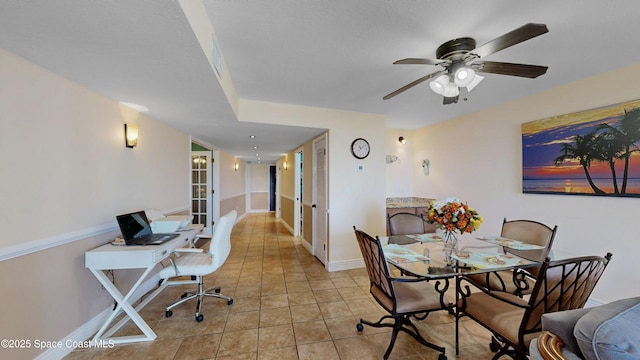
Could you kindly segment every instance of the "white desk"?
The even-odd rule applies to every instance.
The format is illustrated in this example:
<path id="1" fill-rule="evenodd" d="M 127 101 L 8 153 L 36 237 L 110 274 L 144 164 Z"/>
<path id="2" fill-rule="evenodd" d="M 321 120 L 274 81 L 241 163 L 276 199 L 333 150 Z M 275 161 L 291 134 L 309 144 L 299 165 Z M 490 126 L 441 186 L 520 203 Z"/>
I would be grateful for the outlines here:
<path id="1" fill-rule="evenodd" d="M 118 304 L 92 340 L 106 340 L 111 341 L 115 344 L 145 341 L 153 341 L 157 336 L 137 312 L 145 306 L 166 287 L 166 283 L 164 283 L 143 301 L 134 308 L 129 302 L 130 298 L 159 262 L 169 257 L 176 248 L 189 245 L 198 233 L 202 232 L 202 225 L 189 225 L 186 230 L 180 231 L 179 237 L 160 245 L 136 246 L 126 246 L 106 244 L 85 253 L 85 267 L 89 269 Z M 127 294 L 123 295 L 109 279 L 104 271 L 114 269 L 145 269 Z M 132 320 L 145 335 L 113 337 L 111 336 L 122 327 L 128 319 Z M 120 311 L 124 311 L 127 315 L 110 329 L 109 327 Z"/>

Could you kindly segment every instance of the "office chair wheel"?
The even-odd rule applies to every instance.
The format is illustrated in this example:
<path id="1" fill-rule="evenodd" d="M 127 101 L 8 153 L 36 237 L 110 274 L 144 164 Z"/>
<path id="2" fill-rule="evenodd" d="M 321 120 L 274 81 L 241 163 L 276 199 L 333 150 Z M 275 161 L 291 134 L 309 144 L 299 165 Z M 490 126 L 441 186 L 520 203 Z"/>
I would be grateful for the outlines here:
<path id="1" fill-rule="evenodd" d="M 359 323 L 356 325 L 357 331 L 362 332 L 364 328 L 362 324 L 363 323 Z"/>
<path id="2" fill-rule="evenodd" d="M 233 303 L 233 299 L 229 299 L 227 303 L 229 304 L 227 305 L 232 305 Z"/>
<path id="3" fill-rule="evenodd" d="M 192 282 L 193 281 L 197 280 L 197 277 L 193 275 L 191 277 Z"/>
<path id="4" fill-rule="evenodd" d="M 197 322 L 202 322 L 204 317 L 202 316 L 204 315 L 200 314 L 195 317 L 195 318 Z"/>
<path id="5" fill-rule="evenodd" d="M 187 297 L 188 295 L 186 292 L 181 295 L 181 299 L 183 299 Z"/>
<path id="6" fill-rule="evenodd" d="M 447 356 L 445 354 L 441 353 L 440 355 L 439 353 L 438 360 L 447 360 Z"/>
<path id="7" fill-rule="evenodd" d="M 221 292 L 221 288 L 216 288 L 215 287 L 214 292 L 219 294 Z"/>
<path id="8" fill-rule="evenodd" d="M 168 318 L 172 316 L 172 312 L 171 310 L 167 310 L 165 313 L 165 317 L 167 317 Z"/>

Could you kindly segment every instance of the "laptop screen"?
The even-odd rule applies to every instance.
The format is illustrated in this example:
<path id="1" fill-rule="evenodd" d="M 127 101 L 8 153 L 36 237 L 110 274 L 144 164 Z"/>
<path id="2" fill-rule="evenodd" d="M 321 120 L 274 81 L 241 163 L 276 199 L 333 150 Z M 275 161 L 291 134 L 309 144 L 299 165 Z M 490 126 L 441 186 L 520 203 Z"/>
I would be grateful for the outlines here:
<path id="1" fill-rule="evenodd" d="M 117 216 L 117 221 L 119 225 L 122 235 L 126 242 L 128 242 L 134 239 L 144 236 L 152 234 L 152 232 L 148 220 L 144 211 L 140 211 L 136 212 Z"/>

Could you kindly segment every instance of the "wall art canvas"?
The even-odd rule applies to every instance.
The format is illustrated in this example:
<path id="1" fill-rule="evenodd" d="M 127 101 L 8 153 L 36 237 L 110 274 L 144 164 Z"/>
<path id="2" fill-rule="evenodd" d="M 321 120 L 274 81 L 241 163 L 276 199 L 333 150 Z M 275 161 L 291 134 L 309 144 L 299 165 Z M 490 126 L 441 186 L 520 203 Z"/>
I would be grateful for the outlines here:
<path id="1" fill-rule="evenodd" d="M 522 183 L 523 193 L 585 195 L 631 197 L 640 197 L 640 99 L 584 111 L 547 118 L 522 124 L 523 179 Z"/>

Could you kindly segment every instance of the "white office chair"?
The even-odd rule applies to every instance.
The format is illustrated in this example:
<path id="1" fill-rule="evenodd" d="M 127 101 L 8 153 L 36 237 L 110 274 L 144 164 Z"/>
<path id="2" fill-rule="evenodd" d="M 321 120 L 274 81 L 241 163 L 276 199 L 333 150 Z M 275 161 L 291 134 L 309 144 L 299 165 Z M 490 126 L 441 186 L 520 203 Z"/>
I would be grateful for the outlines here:
<path id="1" fill-rule="evenodd" d="M 236 211 L 234 209 L 220 218 L 214 229 L 209 249 L 209 253 L 204 253 L 202 248 L 179 248 L 175 250 L 175 254 L 171 261 L 172 265 L 165 267 L 159 273 L 163 283 L 172 277 L 183 276 L 190 276 L 195 277 L 199 288 L 195 291 L 188 291 L 182 294 L 181 299 L 175 302 L 166 308 L 166 317 L 172 316 L 171 309 L 179 305 L 192 299 L 197 299 L 197 303 L 195 315 L 196 321 L 201 322 L 204 316 L 200 313 L 201 308 L 201 304 L 204 297 L 215 297 L 227 300 L 228 305 L 233 304 L 233 298 L 220 294 L 220 287 L 215 287 L 203 290 L 203 276 L 214 273 L 226 260 L 231 250 L 230 237 L 237 215 Z"/>

